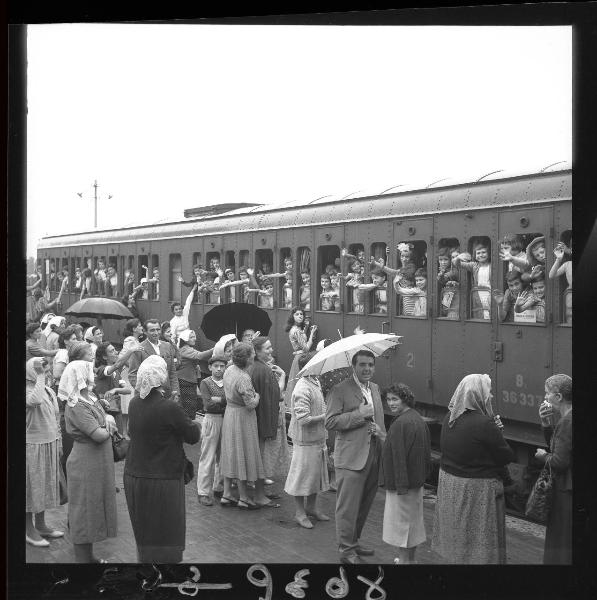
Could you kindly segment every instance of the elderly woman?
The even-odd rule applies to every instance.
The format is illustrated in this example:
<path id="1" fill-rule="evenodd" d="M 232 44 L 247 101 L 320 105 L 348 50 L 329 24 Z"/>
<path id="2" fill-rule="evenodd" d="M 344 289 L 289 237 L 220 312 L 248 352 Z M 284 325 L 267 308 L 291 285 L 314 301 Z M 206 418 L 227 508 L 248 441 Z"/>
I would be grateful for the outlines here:
<path id="1" fill-rule="evenodd" d="M 180 402 L 185 412 L 189 418 L 194 419 L 196 412 L 203 409 L 202 403 L 197 394 L 197 367 L 200 361 L 207 360 L 213 354 L 213 348 L 202 352 L 195 349 L 196 339 L 197 341 L 196 333 L 190 329 L 185 329 L 178 334 L 180 360 L 177 372 L 180 390 Z"/>
<path id="2" fill-rule="evenodd" d="M 423 513 L 423 485 L 431 470 L 430 434 L 427 425 L 415 409 L 415 398 L 409 387 L 403 384 L 391 386 L 381 394 L 395 417 L 387 434 L 382 451 L 382 468 L 380 474 L 380 483 L 386 488 L 386 494 L 383 527 L 383 541 L 398 548 L 398 564 L 415 564 L 416 547 L 426 540 Z"/>
<path id="3" fill-rule="evenodd" d="M 59 507 L 59 457 L 61 450 L 61 442 L 58 404 L 53 390 L 45 385 L 45 378 L 49 365 L 45 358 L 30 358 L 26 365 L 26 542 L 34 546 L 47 547 L 49 543 L 46 538 L 58 538 L 64 536 L 63 532 L 54 530 L 45 523 L 45 510 Z M 31 518 L 35 514 L 35 525 Z"/>
<path id="4" fill-rule="evenodd" d="M 541 462 L 550 465 L 554 483 L 553 502 L 547 522 L 543 564 L 572 564 L 572 378 L 564 374 L 550 376 L 545 382 L 545 399 L 539 410 L 539 414 L 545 437 L 551 451 L 538 449 L 534 457 Z M 554 429 L 551 422 L 554 409 L 561 415 Z"/>
<path id="5" fill-rule="evenodd" d="M 312 517 L 318 521 L 330 521 L 329 517 L 316 509 L 317 492 L 327 491 L 329 487 L 327 461 L 325 418 L 325 404 L 319 380 L 316 376 L 307 375 L 300 378 L 294 388 L 291 398 L 291 419 L 289 429 L 289 434 L 293 441 L 293 454 L 285 486 L 285 492 L 294 497 L 296 506 L 295 519 L 302 527 L 310 529 L 314 526 L 308 517 Z M 315 354 L 314 352 L 300 355 L 298 362 L 299 369 L 303 368 Z"/>
<path id="6" fill-rule="evenodd" d="M 236 335 L 232 334 L 226 334 L 220 338 L 213 348 L 213 355 L 222 356 L 227 360 L 229 367 L 232 363 L 231 359 L 232 357 L 232 352 L 234 347 L 238 342 Z"/>
<path id="7" fill-rule="evenodd" d="M 166 363 L 162 357 L 152 354 L 142 362 L 137 373 L 136 393 L 129 405 L 129 434 L 131 439 L 124 470 L 124 486 L 127 504 L 137 547 L 138 562 L 169 563 L 181 563 L 185 544 L 186 524 L 184 474 L 186 459 L 182 443 L 196 444 L 200 437 L 200 429 L 198 424 L 189 419 L 179 404 L 170 400 L 169 377 Z"/>
<path id="8" fill-rule="evenodd" d="M 116 430 L 114 419 L 105 413 L 101 403 L 91 391 L 94 379 L 93 366 L 89 360 L 91 352 L 89 348 L 81 348 L 79 343 L 71 347 L 71 354 L 83 353 L 87 360 L 70 360 L 61 377 L 59 388 L 59 397 L 66 402 L 65 415 L 66 430 L 74 440 L 73 447 L 66 464 L 68 479 L 68 516 L 70 535 L 74 548 L 76 562 L 105 562 L 94 557 L 92 544 L 117 535 L 117 525 L 114 464 L 111 440 L 111 436 Z"/>
<path id="9" fill-rule="evenodd" d="M 448 407 L 449 411 L 443 422 L 440 440 L 441 458 L 432 544 L 432 548 L 448 562 L 460 564 L 504 564 L 506 560 L 505 517 L 503 478 L 506 465 L 516 457 L 502 435 L 502 425 L 498 415 L 494 417 L 491 404 L 491 380 L 488 375 L 472 374 L 465 376 L 456 389 Z"/>
<path id="10" fill-rule="evenodd" d="M 237 504 L 241 509 L 256 509 L 261 507 L 249 498 L 247 488 L 247 481 L 259 482 L 258 486 L 264 484 L 258 480 L 263 480 L 265 476 L 259 445 L 259 441 L 255 409 L 259 403 L 259 397 L 252 384 L 249 370 L 254 361 L 254 351 L 251 345 L 239 342 L 232 350 L 232 365 L 224 372 L 224 388 L 227 404 L 222 427 L 221 454 L 220 468 L 224 481 L 224 492 L 219 504 L 225 507 Z M 238 479 L 239 503 L 231 497 L 231 484 L 233 479 Z M 267 497 L 264 503 L 269 504 Z"/>

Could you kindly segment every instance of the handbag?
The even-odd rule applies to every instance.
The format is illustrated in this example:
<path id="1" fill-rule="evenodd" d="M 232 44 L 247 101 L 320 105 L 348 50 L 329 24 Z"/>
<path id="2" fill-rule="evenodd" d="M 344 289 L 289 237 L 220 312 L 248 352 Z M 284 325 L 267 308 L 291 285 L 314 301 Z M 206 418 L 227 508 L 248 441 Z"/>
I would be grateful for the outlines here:
<path id="1" fill-rule="evenodd" d="M 529 518 L 541 523 L 547 522 L 553 501 L 553 479 L 549 462 L 548 462 L 539 475 L 532 489 L 526 504 L 525 515 Z"/>
<path id="2" fill-rule="evenodd" d="M 194 476 L 194 467 L 192 462 L 185 455 L 184 457 L 185 463 L 184 470 L 183 475 L 184 473 L 184 484 L 186 485 L 192 480 Z"/>
<path id="3" fill-rule="evenodd" d="M 118 462 L 123 460 L 126 456 L 130 442 L 130 441 L 122 436 L 119 432 L 115 431 L 112 435 L 112 445 L 114 462 Z"/>

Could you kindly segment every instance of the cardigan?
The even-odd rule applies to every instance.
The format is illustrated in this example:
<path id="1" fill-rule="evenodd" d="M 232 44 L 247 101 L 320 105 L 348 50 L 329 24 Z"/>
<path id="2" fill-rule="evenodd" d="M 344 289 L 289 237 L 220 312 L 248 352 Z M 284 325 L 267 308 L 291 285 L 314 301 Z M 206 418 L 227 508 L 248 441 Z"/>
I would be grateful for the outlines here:
<path id="1" fill-rule="evenodd" d="M 495 423 L 494 419 L 476 410 L 470 410 L 463 413 L 455 422 L 453 427 L 449 427 L 450 412 L 447 413 L 443 423 L 440 437 L 441 461 L 440 465 L 443 470 L 458 477 L 469 478 L 502 478 L 504 473 L 504 466 L 515 460 L 515 454 L 506 442 L 500 430 Z"/>
<path id="2" fill-rule="evenodd" d="M 279 403 L 282 399 L 279 386 L 272 369 L 259 359 L 255 359 L 251 371 L 251 378 L 254 389 L 259 395 L 259 403 L 256 410 L 258 434 L 260 439 L 273 438 L 277 436 L 278 423 L 280 408 Z"/>
<path id="3" fill-rule="evenodd" d="M 406 494 L 409 489 L 417 489 L 423 486 L 431 470 L 431 456 L 430 435 L 428 427 L 416 410 L 412 408 L 397 416 L 390 427 L 382 451 L 382 467 L 380 471 L 379 483 L 388 490 L 395 491 L 399 494 Z"/>
<path id="4" fill-rule="evenodd" d="M 570 412 L 560 419 L 554 428 L 548 427 L 543 428 L 545 438 L 550 447 L 550 453 L 547 458 L 550 465 L 559 490 L 572 490 L 572 413 Z"/>
<path id="5" fill-rule="evenodd" d="M 129 404 L 129 421 L 128 428 L 130 440 L 124 471 L 127 474 L 137 477 L 160 479 L 180 479 L 184 473 L 185 457 L 182 443 L 195 444 L 200 440 L 200 427 L 186 415 L 181 405 L 162 395 L 157 389 L 153 389 L 146 398 L 141 399 L 137 392 Z"/>
<path id="6" fill-rule="evenodd" d="M 226 407 L 226 400 L 224 386 L 218 386 L 214 381 L 212 375 L 202 380 L 199 386 L 204 408 L 206 414 L 216 414 L 223 415 Z M 220 397 L 222 400 L 218 403 L 211 400 L 212 397 Z"/>

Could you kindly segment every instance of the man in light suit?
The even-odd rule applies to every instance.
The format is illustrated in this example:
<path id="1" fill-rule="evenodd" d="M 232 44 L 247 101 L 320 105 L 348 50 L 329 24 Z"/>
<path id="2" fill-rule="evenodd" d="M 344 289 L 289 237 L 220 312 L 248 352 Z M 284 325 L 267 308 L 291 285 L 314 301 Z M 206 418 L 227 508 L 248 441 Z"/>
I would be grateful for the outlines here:
<path id="1" fill-rule="evenodd" d="M 329 394 L 325 423 L 326 429 L 336 432 L 334 455 L 337 491 L 336 510 L 336 531 L 341 563 L 356 564 L 364 562 L 360 556 L 372 556 L 375 552 L 358 543 L 364 525 L 378 488 L 378 478 L 382 445 L 386 435 L 382 403 L 378 386 L 370 380 L 375 371 L 375 355 L 368 350 L 360 349 L 352 358 L 353 376 L 333 387 Z"/>
<path id="2" fill-rule="evenodd" d="M 137 379 L 137 372 L 140 365 L 145 359 L 152 355 L 156 354 L 162 357 L 165 361 L 167 365 L 172 400 L 178 401 L 180 395 L 178 379 L 175 371 L 174 352 L 170 343 L 161 341 L 159 339 L 161 329 L 160 322 L 156 319 L 150 319 L 145 322 L 145 330 L 147 335 L 147 339 L 141 343 L 142 349 L 131 354 L 129 361 L 129 379 L 134 389 Z"/>

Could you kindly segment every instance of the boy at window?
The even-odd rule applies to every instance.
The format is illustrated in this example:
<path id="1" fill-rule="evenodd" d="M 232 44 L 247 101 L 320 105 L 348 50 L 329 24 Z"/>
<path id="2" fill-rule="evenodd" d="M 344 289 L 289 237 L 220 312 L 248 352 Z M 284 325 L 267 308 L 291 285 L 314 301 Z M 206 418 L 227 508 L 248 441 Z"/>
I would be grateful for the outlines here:
<path id="1" fill-rule="evenodd" d="M 351 272 L 345 276 L 343 276 L 346 282 L 346 286 L 353 288 L 352 293 L 352 312 L 362 314 L 364 311 L 364 306 L 361 302 L 361 291 L 359 290 L 359 286 L 364 283 L 364 279 L 363 275 L 364 269 L 361 262 L 355 259 L 350 265 Z"/>
<path id="2" fill-rule="evenodd" d="M 523 244 L 522 239 L 519 235 L 513 234 L 506 234 L 500 243 L 500 257 L 504 262 L 508 262 L 508 271 L 515 269 L 522 273 L 526 271 L 528 266 L 526 255 L 523 251 Z"/>
<path id="3" fill-rule="evenodd" d="M 199 293 L 205 293 L 207 289 L 207 284 L 203 280 L 204 275 L 207 273 L 201 264 L 199 262 L 193 266 L 193 275 L 191 279 L 188 283 L 183 279 L 182 275 L 178 274 L 177 281 L 186 287 L 192 287 L 197 283 L 197 287 L 194 294 L 193 302 L 199 302 Z"/>
<path id="4" fill-rule="evenodd" d="M 526 251 L 527 267 L 527 272 L 523 273 L 522 280 L 526 283 L 530 282 L 531 276 L 541 269 L 545 269 L 546 256 L 545 241 L 544 236 L 540 236 L 531 241 L 527 247 Z"/>
<path id="5" fill-rule="evenodd" d="M 320 297 L 320 302 L 321 310 L 326 311 L 334 311 L 334 296 L 336 295 L 332 289 L 331 281 L 329 275 L 325 273 L 321 275 L 320 282 L 322 290 Z"/>
<path id="6" fill-rule="evenodd" d="M 414 280 L 415 286 L 412 288 L 412 281 L 406 274 L 399 282 L 396 291 L 401 296 L 403 309 L 402 316 L 414 316 L 425 317 L 427 314 L 427 278 L 426 271 L 422 268 L 416 270 Z M 410 286 L 404 286 L 403 283 L 408 283 Z"/>
<path id="7" fill-rule="evenodd" d="M 451 248 L 443 247 L 438 250 L 438 271 L 437 278 L 440 297 L 440 316 L 446 318 L 455 319 L 459 319 L 459 297 L 458 293 L 459 289 L 459 274 L 457 269 L 452 267 Z"/>
<path id="8" fill-rule="evenodd" d="M 310 275 L 308 271 L 302 271 L 301 276 L 302 284 L 299 289 L 299 298 L 300 308 L 304 311 L 310 311 Z"/>
<path id="9" fill-rule="evenodd" d="M 521 273 L 516 270 L 512 270 L 506 276 L 508 288 L 505 293 L 500 290 L 494 290 L 492 294 L 494 300 L 498 306 L 498 312 L 500 320 L 504 322 L 514 322 L 514 306 L 518 297 L 524 289 L 524 285 L 521 278 Z"/>
<path id="10" fill-rule="evenodd" d="M 374 294 L 373 296 L 374 300 L 373 305 L 375 314 L 387 314 L 387 275 L 383 272 L 373 273 L 371 275 L 372 283 L 359 285 L 359 290 L 373 290 Z"/>
<path id="11" fill-rule="evenodd" d="M 469 253 L 462 253 L 453 258 L 452 263 L 455 267 L 459 266 L 472 273 L 473 282 L 473 286 L 471 290 L 472 319 L 490 320 L 491 272 L 491 266 L 489 252 L 489 247 L 483 243 L 476 243 L 473 248 L 474 261 Z"/>
<path id="12" fill-rule="evenodd" d="M 115 268 L 111 264 L 107 269 L 107 290 L 111 296 L 116 296 L 118 293 L 118 276 Z"/>
<path id="13" fill-rule="evenodd" d="M 526 288 L 518 296 L 515 303 L 514 309 L 517 314 L 528 310 L 535 310 L 536 322 L 541 323 L 545 323 L 545 276 L 543 270 L 538 270 L 535 274 L 531 276 L 531 289 Z"/>

